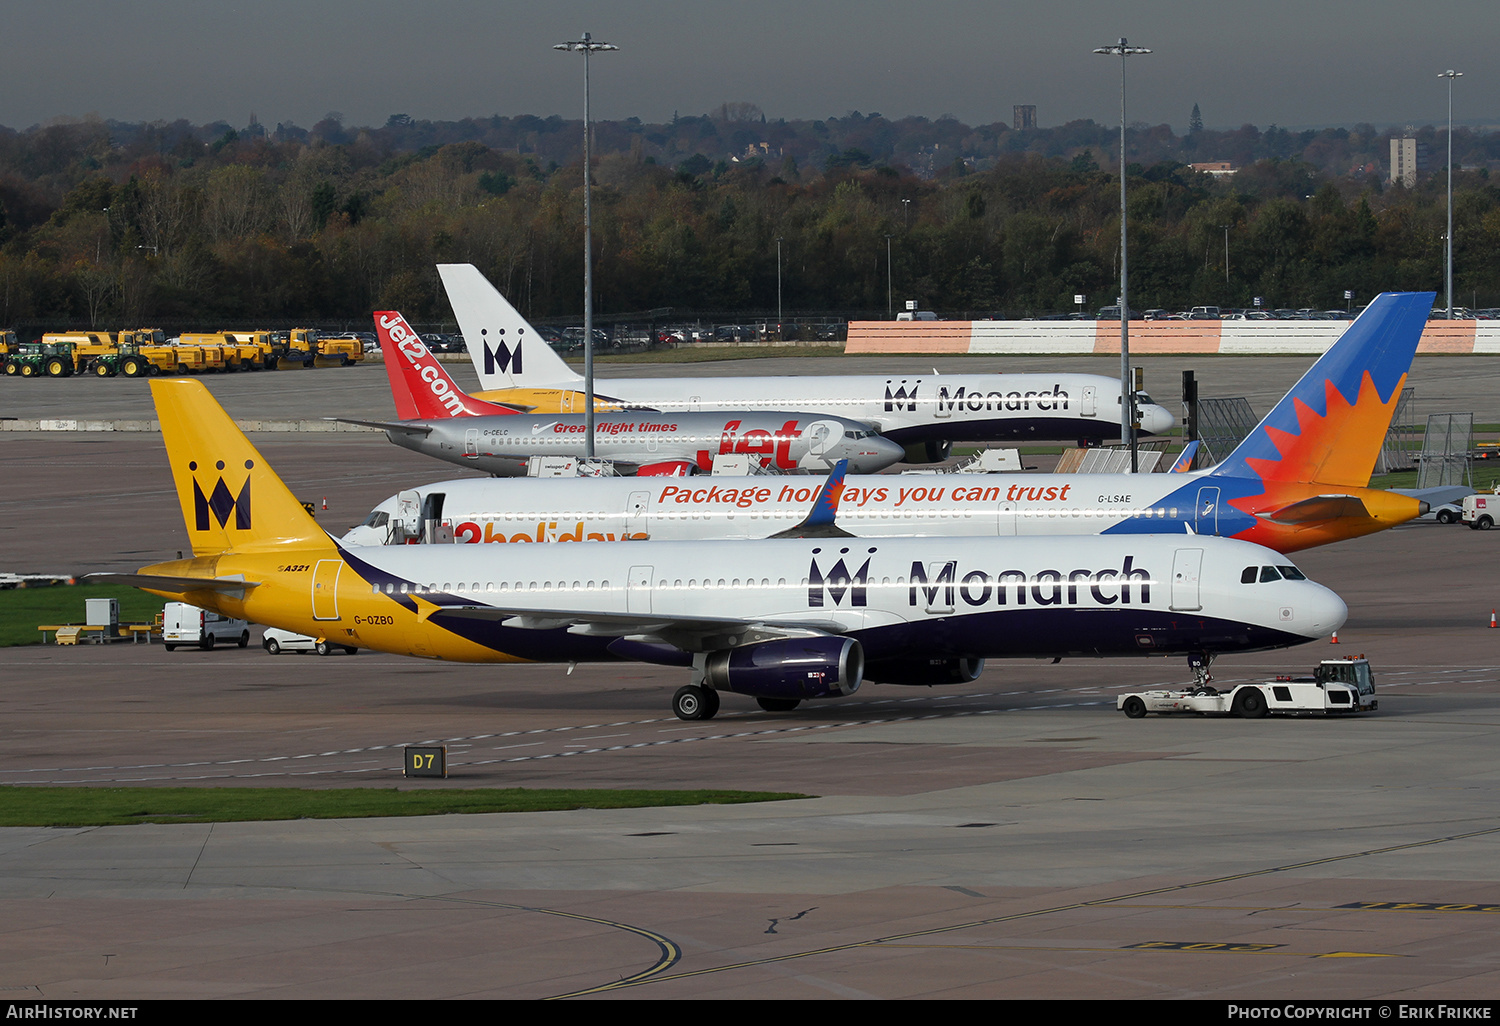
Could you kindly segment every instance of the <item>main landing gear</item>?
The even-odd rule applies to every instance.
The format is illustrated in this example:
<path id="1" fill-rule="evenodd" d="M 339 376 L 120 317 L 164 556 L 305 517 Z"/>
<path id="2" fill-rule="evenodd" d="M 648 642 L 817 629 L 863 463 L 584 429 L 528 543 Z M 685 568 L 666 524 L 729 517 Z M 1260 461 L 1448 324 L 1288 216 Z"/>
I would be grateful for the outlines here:
<path id="1" fill-rule="evenodd" d="M 694 685 L 689 685 L 678 689 L 673 698 L 673 712 L 678 718 L 686 721 L 711 719 L 717 714 L 720 704 L 719 694 L 715 689 Z"/>

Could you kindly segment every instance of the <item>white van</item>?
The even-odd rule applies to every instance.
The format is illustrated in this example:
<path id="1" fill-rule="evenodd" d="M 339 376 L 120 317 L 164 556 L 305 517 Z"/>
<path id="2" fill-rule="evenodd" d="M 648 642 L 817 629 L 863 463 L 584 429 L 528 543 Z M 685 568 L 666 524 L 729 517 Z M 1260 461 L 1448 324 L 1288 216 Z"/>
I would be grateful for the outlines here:
<path id="1" fill-rule="evenodd" d="M 218 643 L 234 643 L 245 649 L 249 640 L 249 625 L 247 621 L 224 617 L 217 613 L 184 603 L 170 602 L 164 606 L 162 639 L 167 650 L 172 651 L 179 645 L 196 645 L 203 650 L 210 650 Z"/>
<path id="2" fill-rule="evenodd" d="M 1500 496 L 1492 494 L 1475 494 L 1464 497 L 1462 501 L 1461 521 L 1474 530 L 1491 530 L 1500 514 Z"/>

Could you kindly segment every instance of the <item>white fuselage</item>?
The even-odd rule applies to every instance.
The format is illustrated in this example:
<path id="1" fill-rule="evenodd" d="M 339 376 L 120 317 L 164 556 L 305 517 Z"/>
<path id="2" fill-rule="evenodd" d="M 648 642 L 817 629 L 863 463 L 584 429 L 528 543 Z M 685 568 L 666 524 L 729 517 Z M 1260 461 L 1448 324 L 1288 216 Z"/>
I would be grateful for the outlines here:
<path id="1" fill-rule="evenodd" d="M 1057 439 L 1097 441 L 1122 437 L 1121 381 L 1094 374 L 966 374 L 934 375 L 817 375 L 737 377 L 597 378 L 594 382 L 595 401 L 623 403 L 668 412 L 788 410 L 843 417 L 870 425 L 904 446 L 937 446 L 928 455 L 936 459 L 944 444 L 957 440 L 994 441 Z M 536 331 L 472 264 L 440 264 L 438 268 L 486 398 L 527 404 L 542 412 L 583 412 L 584 381 L 540 337 Z M 1166 432 L 1176 422 L 1168 410 L 1138 395 L 1139 430 L 1146 434 Z M 533 393 L 505 397 L 505 390 Z"/>
<path id="2" fill-rule="evenodd" d="M 343 536 L 343 544 L 372 545 L 431 537 L 428 528 L 446 527 L 440 536 L 458 543 L 525 541 L 703 540 L 769 537 L 802 521 L 822 481 L 818 480 L 715 476 L 681 480 L 534 478 L 519 480 L 461 479 L 428 484 L 389 498 L 375 508 L 366 522 Z M 1249 519 L 1208 492 L 1200 510 L 1196 493 L 1216 483 L 1200 475 L 907 474 L 846 477 L 836 522 L 858 537 L 892 537 L 910 535 L 1094 535 L 1125 523 L 1156 533 L 1219 533 L 1220 517 Z"/>
<path id="3" fill-rule="evenodd" d="M 840 418 L 780 413 L 739 413 L 727 417 L 712 413 L 666 414 L 633 411 L 625 413 L 601 413 L 596 416 L 594 454 L 597 459 L 633 467 L 677 463 L 677 473 L 711 470 L 715 455 L 742 454 L 762 467 L 779 472 L 826 471 L 841 459 L 863 472 L 878 471 L 899 461 L 904 450 L 861 423 Z M 586 457 L 586 427 L 583 415 L 566 415 L 504 415 L 465 417 L 405 422 L 426 429 L 422 433 L 391 428 L 386 434 L 395 444 L 463 466 L 502 476 L 524 476 L 530 456 Z"/>
<path id="4" fill-rule="evenodd" d="M 341 642 L 391 651 L 403 650 L 401 618 L 378 615 L 384 601 L 424 611 L 424 620 L 491 650 L 522 658 L 546 660 L 605 658 L 610 641 L 625 636 L 722 633 L 729 641 L 702 643 L 705 648 L 738 646 L 749 632 L 811 631 L 855 637 L 871 661 L 919 656 L 1145 655 L 1195 651 L 1218 652 L 1280 647 L 1326 636 L 1345 622 L 1347 608 L 1334 592 L 1303 578 L 1244 584 L 1247 567 L 1290 563 L 1287 558 L 1257 545 L 1228 539 L 1137 536 L 1129 538 L 1014 539 L 940 538 L 769 540 L 750 547 L 720 542 L 674 542 L 621 546 L 566 546 L 464 549 L 441 546 L 345 548 L 341 554 L 351 574 L 338 583 L 338 608 L 324 607 L 330 635 L 345 623 L 354 629 Z"/>
<path id="5" fill-rule="evenodd" d="M 904 445 L 941 440 L 1016 441 L 1043 439 L 1118 439 L 1120 435 L 1120 382 L 1098 375 L 1064 373 L 1049 375 L 1019 373 L 897 376 L 851 375 L 836 376 L 602 379 L 595 386 L 599 401 L 615 400 L 664 412 L 708 412 L 794 410 L 843 417 L 877 427 L 885 435 Z M 1170 412 L 1155 403 L 1139 401 L 1143 435 L 1165 432 L 1176 423 Z M 480 375 L 484 389 L 510 388 L 502 375 Z M 582 389 L 580 382 L 560 382 L 550 387 Z"/>

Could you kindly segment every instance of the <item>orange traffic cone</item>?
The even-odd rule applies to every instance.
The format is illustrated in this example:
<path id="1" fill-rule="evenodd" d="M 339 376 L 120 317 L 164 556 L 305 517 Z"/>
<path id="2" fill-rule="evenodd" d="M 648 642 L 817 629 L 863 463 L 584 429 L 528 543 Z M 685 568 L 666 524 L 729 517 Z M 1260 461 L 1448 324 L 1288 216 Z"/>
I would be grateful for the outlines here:
<path id="1" fill-rule="evenodd" d="M 322 499 L 321 507 L 324 511 L 328 509 L 327 498 L 325 495 Z"/>
<path id="2" fill-rule="evenodd" d="M 1338 637 L 1337 631 L 1334 631 L 1331 636 L 1330 643 L 1334 645 L 1340 644 Z"/>
<path id="3" fill-rule="evenodd" d="M 1499 627 L 1500 627 L 1500 623 L 1497 623 L 1496 609 L 1492 609 L 1491 617 L 1489 623 L 1489 627 L 1493 629 Z"/>

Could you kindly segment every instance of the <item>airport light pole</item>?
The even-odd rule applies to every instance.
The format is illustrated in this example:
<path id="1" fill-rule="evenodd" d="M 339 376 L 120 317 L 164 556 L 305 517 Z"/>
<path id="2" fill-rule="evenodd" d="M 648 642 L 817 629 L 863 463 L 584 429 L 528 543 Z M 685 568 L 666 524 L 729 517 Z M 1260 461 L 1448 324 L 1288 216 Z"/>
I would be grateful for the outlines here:
<path id="1" fill-rule="evenodd" d="M 1230 225 L 1218 225 L 1224 232 L 1224 241 L 1225 281 L 1227 286 L 1229 282 L 1229 233 Z"/>
<path id="2" fill-rule="evenodd" d="M 1461 77 L 1463 73 L 1449 69 L 1438 76 L 1447 79 L 1448 83 L 1447 182 L 1447 219 L 1445 283 L 1446 291 L 1447 318 L 1451 320 L 1453 316 L 1453 131 L 1452 98 L 1453 79 Z"/>
<path id="3" fill-rule="evenodd" d="M 892 257 L 891 241 L 893 237 L 891 234 L 885 234 L 885 238 L 887 242 L 887 280 L 888 316 L 893 318 L 892 283 L 892 271 L 891 267 Z"/>
<path id="4" fill-rule="evenodd" d="M 585 427 L 586 432 L 585 449 L 586 458 L 593 460 L 595 453 L 595 414 L 594 410 L 592 268 L 591 245 L 591 178 L 589 56 L 592 52 L 618 50 L 615 45 L 594 41 L 589 33 L 585 32 L 582 39 L 555 45 L 554 50 L 582 53 L 584 58 L 584 200 L 585 258 L 584 291 Z"/>
<path id="5" fill-rule="evenodd" d="M 782 289 L 782 245 L 784 237 L 779 236 L 775 239 L 777 247 L 777 319 L 778 341 L 784 341 Z"/>
<path id="6" fill-rule="evenodd" d="M 1126 177 L 1126 58 L 1135 55 L 1149 54 L 1154 52 L 1147 48 L 1130 46 L 1125 38 L 1121 37 L 1118 43 L 1093 49 L 1094 53 L 1121 57 L 1120 188 L 1120 214 L 1121 218 L 1119 311 L 1121 331 L 1121 395 L 1122 443 L 1130 447 L 1132 473 L 1138 472 L 1138 461 L 1134 396 L 1130 386 L 1128 330 L 1127 206 Z"/>

